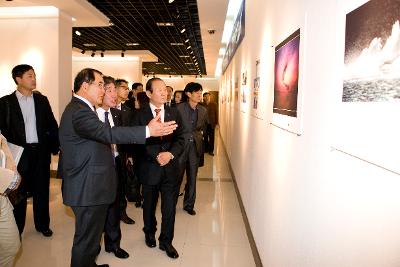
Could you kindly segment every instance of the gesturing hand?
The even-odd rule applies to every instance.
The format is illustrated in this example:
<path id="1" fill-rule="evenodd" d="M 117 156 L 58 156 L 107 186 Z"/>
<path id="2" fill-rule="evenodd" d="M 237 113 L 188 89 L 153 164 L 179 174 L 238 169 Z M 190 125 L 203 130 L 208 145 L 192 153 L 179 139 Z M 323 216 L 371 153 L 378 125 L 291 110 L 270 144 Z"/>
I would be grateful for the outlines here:
<path id="1" fill-rule="evenodd" d="M 177 127 L 177 125 L 175 121 L 170 121 L 163 123 L 159 122 L 160 117 L 161 115 L 160 114 L 155 117 L 155 118 L 151 120 L 147 126 L 149 127 L 150 135 L 151 136 L 155 137 L 167 135 L 171 134 Z"/>

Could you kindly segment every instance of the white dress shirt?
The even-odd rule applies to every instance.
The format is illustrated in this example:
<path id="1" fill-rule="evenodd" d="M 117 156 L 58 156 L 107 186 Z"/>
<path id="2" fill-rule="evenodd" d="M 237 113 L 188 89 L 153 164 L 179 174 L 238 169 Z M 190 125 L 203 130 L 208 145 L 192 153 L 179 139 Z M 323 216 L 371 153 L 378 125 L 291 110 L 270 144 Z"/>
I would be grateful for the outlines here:
<path id="1" fill-rule="evenodd" d="M 100 120 L 104 123 L 105 123 L 105 112 L 107 111 L 108 113 L 108 120 L 110 124 L 111 127 L 114 127 L 115 125 L 113 121 L 112 115 L 110 111 L 110 110 L 105 110 L 101 107 L 100 107 L 96 109 L 96 111 Z M 119 154 L 117 150 L 117 148 L 115 144 L 111 144 L 114 155 L 114 157 L 117 157 Z"/>
<path id="2" fill-rule="evenodd" d="M 17 89 L 16 94 L 16 96 L 18 100 L 22 113 L 24 121 L 26 138 L 26 143 L 38 143 L 37 129 L 36 124 L 36 118 L 34 101 L 32 92 L 30 96 L 26 96 L 22 95 Z"/>

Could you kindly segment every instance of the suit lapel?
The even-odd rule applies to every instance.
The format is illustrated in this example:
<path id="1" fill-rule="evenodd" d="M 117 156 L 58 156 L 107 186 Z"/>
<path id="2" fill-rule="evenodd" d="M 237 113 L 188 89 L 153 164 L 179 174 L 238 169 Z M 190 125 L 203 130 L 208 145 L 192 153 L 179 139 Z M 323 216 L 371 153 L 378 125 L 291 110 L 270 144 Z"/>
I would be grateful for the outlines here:
<path id="1" fill-rule="evenodd" d="M 39 129 L 42 129 L 41 125 L 42 121 L 41 112 L 38 112 L 41 106 L 39 102 L 41 101 L 39 99 L 36 95 L 35 97 L 35 93 L 33 93 L 32 96 L 33 96 L 35 112 L 36 122 L 36 128 L 38 133 Z"/>
<path id="2" fill-rule="evenodd" d="M 14 112 L 15 110 L 15 113 L 19 120 L 24 121 L 23 118 L 22 110 L 21 110 L 16 94 L 16 90 L 10 97 L 10 108 L 11 106 Z"/>

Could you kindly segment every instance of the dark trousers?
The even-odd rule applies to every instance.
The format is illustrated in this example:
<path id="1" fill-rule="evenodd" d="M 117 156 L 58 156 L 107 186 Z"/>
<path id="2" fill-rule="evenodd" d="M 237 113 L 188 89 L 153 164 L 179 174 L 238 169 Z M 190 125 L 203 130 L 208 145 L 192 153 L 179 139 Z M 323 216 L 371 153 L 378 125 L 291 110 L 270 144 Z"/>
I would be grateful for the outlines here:
<path id="1" fill-rule="evenodd" d="M 119 182 L 117 195 L 120 197 L 117 197 L 118 201 L 120 215 L 126 214 L 127 203 L 126 196 L 127 171 L 124 160 L 126 158 L 121 156 L 118 156 L 119 160 L 119 163 L 116 162 L 116 165 L 120 164 L 118 165 L 120 166 L 116 168 L 118 180 Z"/>
<path id="2" fill-rule="evenodd" d="M 215 134 L 215 128 L 213 128 L 211 124 L 208 124 L 204 135 L 205 151 L 206 152 L 210 152 L 211 154 L 214 150 Z"/>
<path id="3" fill-rule="evenodd" d="M 156 185 L 148 185 L 144 184 L 142 185 L 144 198 L 143 203 L 143 215 L 144 225 L 143 232 L 148 233 L 154 234 L 157 229 L 157 223 L 155 213 L 159 196 L 159 193 L 161 193 L 161 212 L 162 214 L 161 231 L 159 238 L 159 243 L 171 244 L 174 236 L 174 229 L 176 209 L 176 201 L 179 189 L 175 179 L 166 179 L 166 177 L 163 177 L 160 184 Z"/>
<path id="4" fill-rule="evenodd" d="M 183 179 L 184 172 L 186 169 L 186 174 L 187 180 L 185 186 L 185 191 L 183 205 L 184 209 L 193 209 L 194 207 L 196 196 L 196 183 L 197 175 L 199 164 L 200 159 L 197 153 L 196 145 L 192 142 L 191 142 L 186 161 L 183 164 L 182 172 L 180 176 L 180 181 L 179 186 Z"/>
<path id="5" fill-rule="evenodd" d="M 90 267 L 95 266 L 95 261 L 105 223 L 106 216 L 109 205 L 98 205 L 96 206 L 75 206 L 71 207 L 76 217 L 75 226 L 75 233 L 73 243 L 71 259 L 71 267 Z"/>
<path id="6" fill-rule="evenodd" d="M 120 247 L 121 236 L 120 221 L 120 198 L 126 198 L 121 193 L 120 187 L 122 187 L 121 178 L 122 171 L 121 173 L 122 164 L 120 156 L 115 158 L 115 166 L 117 174 L 118 182 L 118 189 L 115 202 L 108 206 L 106 219 L 104 229 L 104 241 L 106 250 L 113 250 Z"/>
<path id="7" fill-rule="evenodd" d="M 24 150 L 18 165 L 18 171 L 23 179 L 18 190 L 25 196 L 27 191 L 32 192 L 33 202 L 33 212 L 34 222 L 36 230 L 40 231 L 48 229 L 50 224 L 49 207 L 49 187 L 50 179 L 49 152 L 47 152 L 45 148 L 38 145 L 28 145 Z M 23 232 L 25 224 L 27 204 L 26 196 L 18 203 L 14 207 L 14 215 L 20 234 Z"/>

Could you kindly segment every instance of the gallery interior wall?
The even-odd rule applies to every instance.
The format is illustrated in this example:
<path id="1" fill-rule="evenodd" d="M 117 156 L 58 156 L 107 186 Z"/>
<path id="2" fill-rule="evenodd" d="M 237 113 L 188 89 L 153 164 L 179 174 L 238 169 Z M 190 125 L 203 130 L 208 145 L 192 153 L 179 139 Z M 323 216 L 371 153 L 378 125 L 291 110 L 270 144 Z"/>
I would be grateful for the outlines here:
<path id="1" fill-rule="evenodd" d="M 184 90 L 185 87 L 187 83 L 192 82 L 200 83 L 203 87 L 203 91 L 217 91 L 219 90 L 219 86 L 218 79 L 214 78 L 197 78 L 194 76 L 183 76 L 183 78 L 177 77 L 160 76 L 160 78 L 164 80 L 166 84 L 167 85 L 171 86 L 176 90 Z M 145 84 L 152 76 L 147 77 L 146 75 L 143 80 Z"/>
<path id="2" fill-rule="evenodd" d="M 96 69 L 102 72 L 104 75 L 111 76 L 117 79 L 119 78 L 124 79 L 128 81 L 130 86 L 135 82 L 142 82 L 142 64 L 140 58 L 136 58 L 131 60 L 127 60 L 122 58 L 117 58 L 114 60 L 110 60 L 106 58 L 102 59 L 97 54 L 97 58 L 92 59 L 87 57 L 82 59 L 82 58 L 73 57 L 72 66 L 72 81 L 78 72 L 83 69 L 88 67 Z"/>
<path id="3" fill-rule="evenodd" d="M 374 130 L 375 136 L 368 141 L 372 150 L 382 142 L 398 145 L 398 138 L 383 133 L 398 131 L 394 117 L 400 114 L 398 107 L 391 109 L 392 115 L 384 113 L 385 109 L 376 110 L 372 123 L 368 126 L 369 112 L 362 114 L 359 109 L 361 104 L 342 103 L 342 81 L 344 41 L 344 22 L 346 13 L 368 1 L 362 0 L 341 1 L 327 0 L 246 0 L 246 32 L 245 37 L 228 68 L 221 78 L 220 91 L 220 130 L 228 155 L 263 266 L 273 267 L 292 266 L 339 267 L 400 266 L 400 212 L 400 175 L 336 150 L 338 144 L 347 143 L 346 136 L 337 136 L 337 130 L 356 131 L 361 122 L 362 130 Z M 272 111 L 274 92 L 274 47 L 300 27 L 302 34 L 300 49 L 302 55 L 299 88 L 302 92 L 299 135 L 271 125 L 276 118 Z M 258 59 L 259 61 L 260 91 L 257 111 L 252 108 L 252 89 Z M 381 131 L 374 129 L 376 118 L 380 118 Z M 242 73 L 247 73 L 247 84 L 242 86 Z M 347 112 L 353 123 L 344 117 L 343 110 Z M 240 101 L 244 92 L 247 103 Z M 395 153 L 389 157 L 399 158 Z M 364 104 L 363 111 L 370 106 Z M 341 123 L 339 118 L 347 121 Z"/>
<path id="4" fill-rule="evenodd" d="M 18 64 L 28 64 L 34 67 L 37 77 L 37 90 L 47 96 L 50 102 L 56 119 L 59 120 L 62 112 L 66 104 L 70 98 L 65 92 L 69 92 L 72 85 L 70 78 L 71 73 L 71 46 L 72 42 L 71 29 L 72 25 L 71 18 L 65 15 L 61 12 L 51 17 L 36 17 L 32 18 L 27 15 L 25 19 L 20 17 L 14 18 L 0 18 L 0 40 L 2 48 L 0 51 L 0 97 L 15 91 L 16 87 L 11 75 L 11 71 L 14 66 Z"/>

